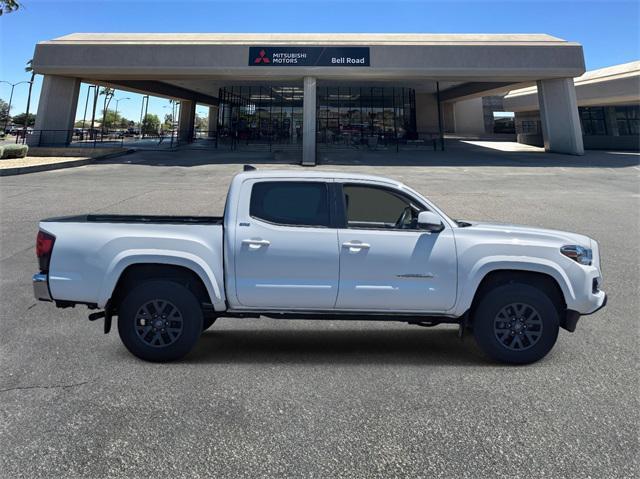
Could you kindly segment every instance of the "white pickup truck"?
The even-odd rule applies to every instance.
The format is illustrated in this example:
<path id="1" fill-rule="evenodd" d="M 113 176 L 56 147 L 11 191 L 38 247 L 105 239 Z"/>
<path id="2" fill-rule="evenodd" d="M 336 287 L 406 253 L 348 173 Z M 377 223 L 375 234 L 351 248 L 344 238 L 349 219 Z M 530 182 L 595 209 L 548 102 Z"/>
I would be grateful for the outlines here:
<path id="1" fill-rule="evenodd" d="M 345 173 L 285 171 L 258 171 L 250 167 L 232 179 L 223 217 L 132 216 L 100 214 L 46 219 L 40 223 L 36 250 L 41 271 L 33 277 L 35 297 L 66 308 L 80 303 L 101 311 L 90 314 L 90 319 L 104 318 L 105 333 L 109 331 L 112 316 L 118 316 L 118 332 L 125 346 L 136 356 L 153 362 L 180 359 L 194 347 L 201 333 L 219 317 L 259 317 L 308 319 L 389 320 L 427 326 L 443 323 L 460 324 L 460 333 L 470 328 L 482 350 L 492 358 L 509 363 L 529 363 L 544 357 L 555 344 L 560 327 L 574 332 L 579 316 L 593 313 L 606 304 L 606 294 L 602 291 L 598 242 L 579 234 L 535 228 L 453 220 L 418 192 L 397 181 L 379 177 Z"/>

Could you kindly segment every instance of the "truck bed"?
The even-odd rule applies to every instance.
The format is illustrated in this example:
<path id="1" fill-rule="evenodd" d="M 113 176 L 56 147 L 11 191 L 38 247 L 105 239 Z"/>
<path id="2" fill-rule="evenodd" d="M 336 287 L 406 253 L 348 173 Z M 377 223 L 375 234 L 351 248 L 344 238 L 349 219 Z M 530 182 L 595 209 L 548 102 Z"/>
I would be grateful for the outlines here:
<path id="1" fill-rule="evenodd" d="M 73 303 L 88 303 L 104 307 L 120 276 L 127 267 L 137 264 L 159 264 L 181 266 L 197 273 L 207 288 L 214 303 L 224 303 L 223 266 L 223 217 L 92 214 L 45 219 L 40 222 L 40 229 L 55 237 L 49 268 L 48 286 L 53 299 Z"/>
<path id="2" fill-rule="evenodd" d="M 88 214 L 82 215 L 58 217 L 44 219 L 43 222 L 93 223 L 118 223 L 141 224 L 180 224 L 219 225 L 223 224 L 223 216 L 181 216 L 159 215 L 129 215 L 107 214 Z"/>

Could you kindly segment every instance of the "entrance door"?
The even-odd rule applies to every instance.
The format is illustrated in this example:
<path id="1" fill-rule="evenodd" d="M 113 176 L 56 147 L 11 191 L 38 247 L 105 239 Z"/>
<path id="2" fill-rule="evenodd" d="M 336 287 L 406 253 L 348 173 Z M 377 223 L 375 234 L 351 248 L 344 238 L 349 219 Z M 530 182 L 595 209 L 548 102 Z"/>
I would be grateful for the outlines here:
<path id="1" fill-rule="evenodd" d="M 337 228 L 331 228 L 328 184 L 322 181 L 289 181 L 285 180 L 250 180 L 245 183 L 238 208 L 235 242 L 235 265 L 236 295 L 241 306 L 261 308 L 296 309 L 330 309 L 334 307 L 337 295 L 339 274 L 338 259 Z"/>
<path id="2" fill-rule="evenodd" d="M 443 312 L 453 307 L 456 298 L 457 264 L 453 233 L 448 225 L 440 232 L 436 233 L 418 229 L 417 220 L 418 212 L 426 208 L 402 192 L 388 188 L 368 185 L 346 184 L 343 188 L 347 222 L 346 228 L 337 230 L 340 247 L 340 285 L 336 308 L 340 309 L 436 312 Z"/>

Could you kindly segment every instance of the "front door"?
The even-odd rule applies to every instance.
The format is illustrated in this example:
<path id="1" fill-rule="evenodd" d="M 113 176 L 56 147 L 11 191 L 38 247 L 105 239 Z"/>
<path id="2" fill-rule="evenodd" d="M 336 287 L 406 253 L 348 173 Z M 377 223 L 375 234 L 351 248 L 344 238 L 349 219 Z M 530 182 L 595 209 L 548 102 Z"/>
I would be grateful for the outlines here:
<path id="1" fill-rule="evenodd" d="M 453 307 L 456 299 L 457 265 L 454 238 L 450 227 L 446 225 L 443 231 L 436 233 L 418 229 L 417 213 L 425 208 L 405 193 L 388 188 L 361 184 L 344 184 L 343 189 L 346 217 L 346 227 L 338 230 L 338 240 L 340 247 L 340 286 L 336 308 L 372 311 L 392 311 L 443 312 Z"/>
<path id="2" fill-rule="evenodd" d="M 250 190 L 250 195 L 243 190 L 238 210 L 235 240 L 235 274 L 237 299 L 242 306 L 258 308 L 291 309 L 330 309 L 334 307 L 337 295 L 339 275 L 337 229 L 330 227 L 329 185 L 324 181 L 250 180 L 244 187 Z"/>

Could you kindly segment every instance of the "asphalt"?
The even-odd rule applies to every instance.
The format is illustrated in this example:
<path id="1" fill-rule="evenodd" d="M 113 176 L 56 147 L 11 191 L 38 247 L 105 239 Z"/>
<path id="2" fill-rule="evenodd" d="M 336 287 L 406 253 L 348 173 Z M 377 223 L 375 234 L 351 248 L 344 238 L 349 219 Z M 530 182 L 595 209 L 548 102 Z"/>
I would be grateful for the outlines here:
<path id="1" fill-rule="evenodd" d="M 415 153 L 398 157 L 382 152 L 358 158 L 357 165 L 345 165 L 345 155 L 322 169 L 351 170 L 399 178 L 425 194 L 455 218 L 529 224 L 584 233 L 600 241 L 608 307 L 592 316 L 582 318 L 575 333 L 561 332 L 555 348 L 543 361 L 524 367 L 501 366 L 486 359 L 469 336 L 460 341 L 454 327 L 421 328 L 400 323 L 221 319 L 204 335 L 194 352 L 183 361 L 164 365 L 145 363 L 128 354 L 115 332 L 105 337 L 100 324 L 88 322 L 86 308 L 61 309 L 33 300 L 30 279 L 36 268 L 34 246 L 38 218 L 91 212 L 186 214 L 221 214 L 230 177 L 241 168 L 238 162 L 270 163 L 265 155 L 213 154 L 207 151 L 145 152 L 77 168 L 0 178 L 0 478 L 70 477 L 94 478 L 111 477 L 323 477 L 463 477 L 474 478 L 639 477 L 639 374 L 640 197 L 638 155 L 591 152 L 583 158 L 497 152 L 473 147 L 447 153 Z"/>

